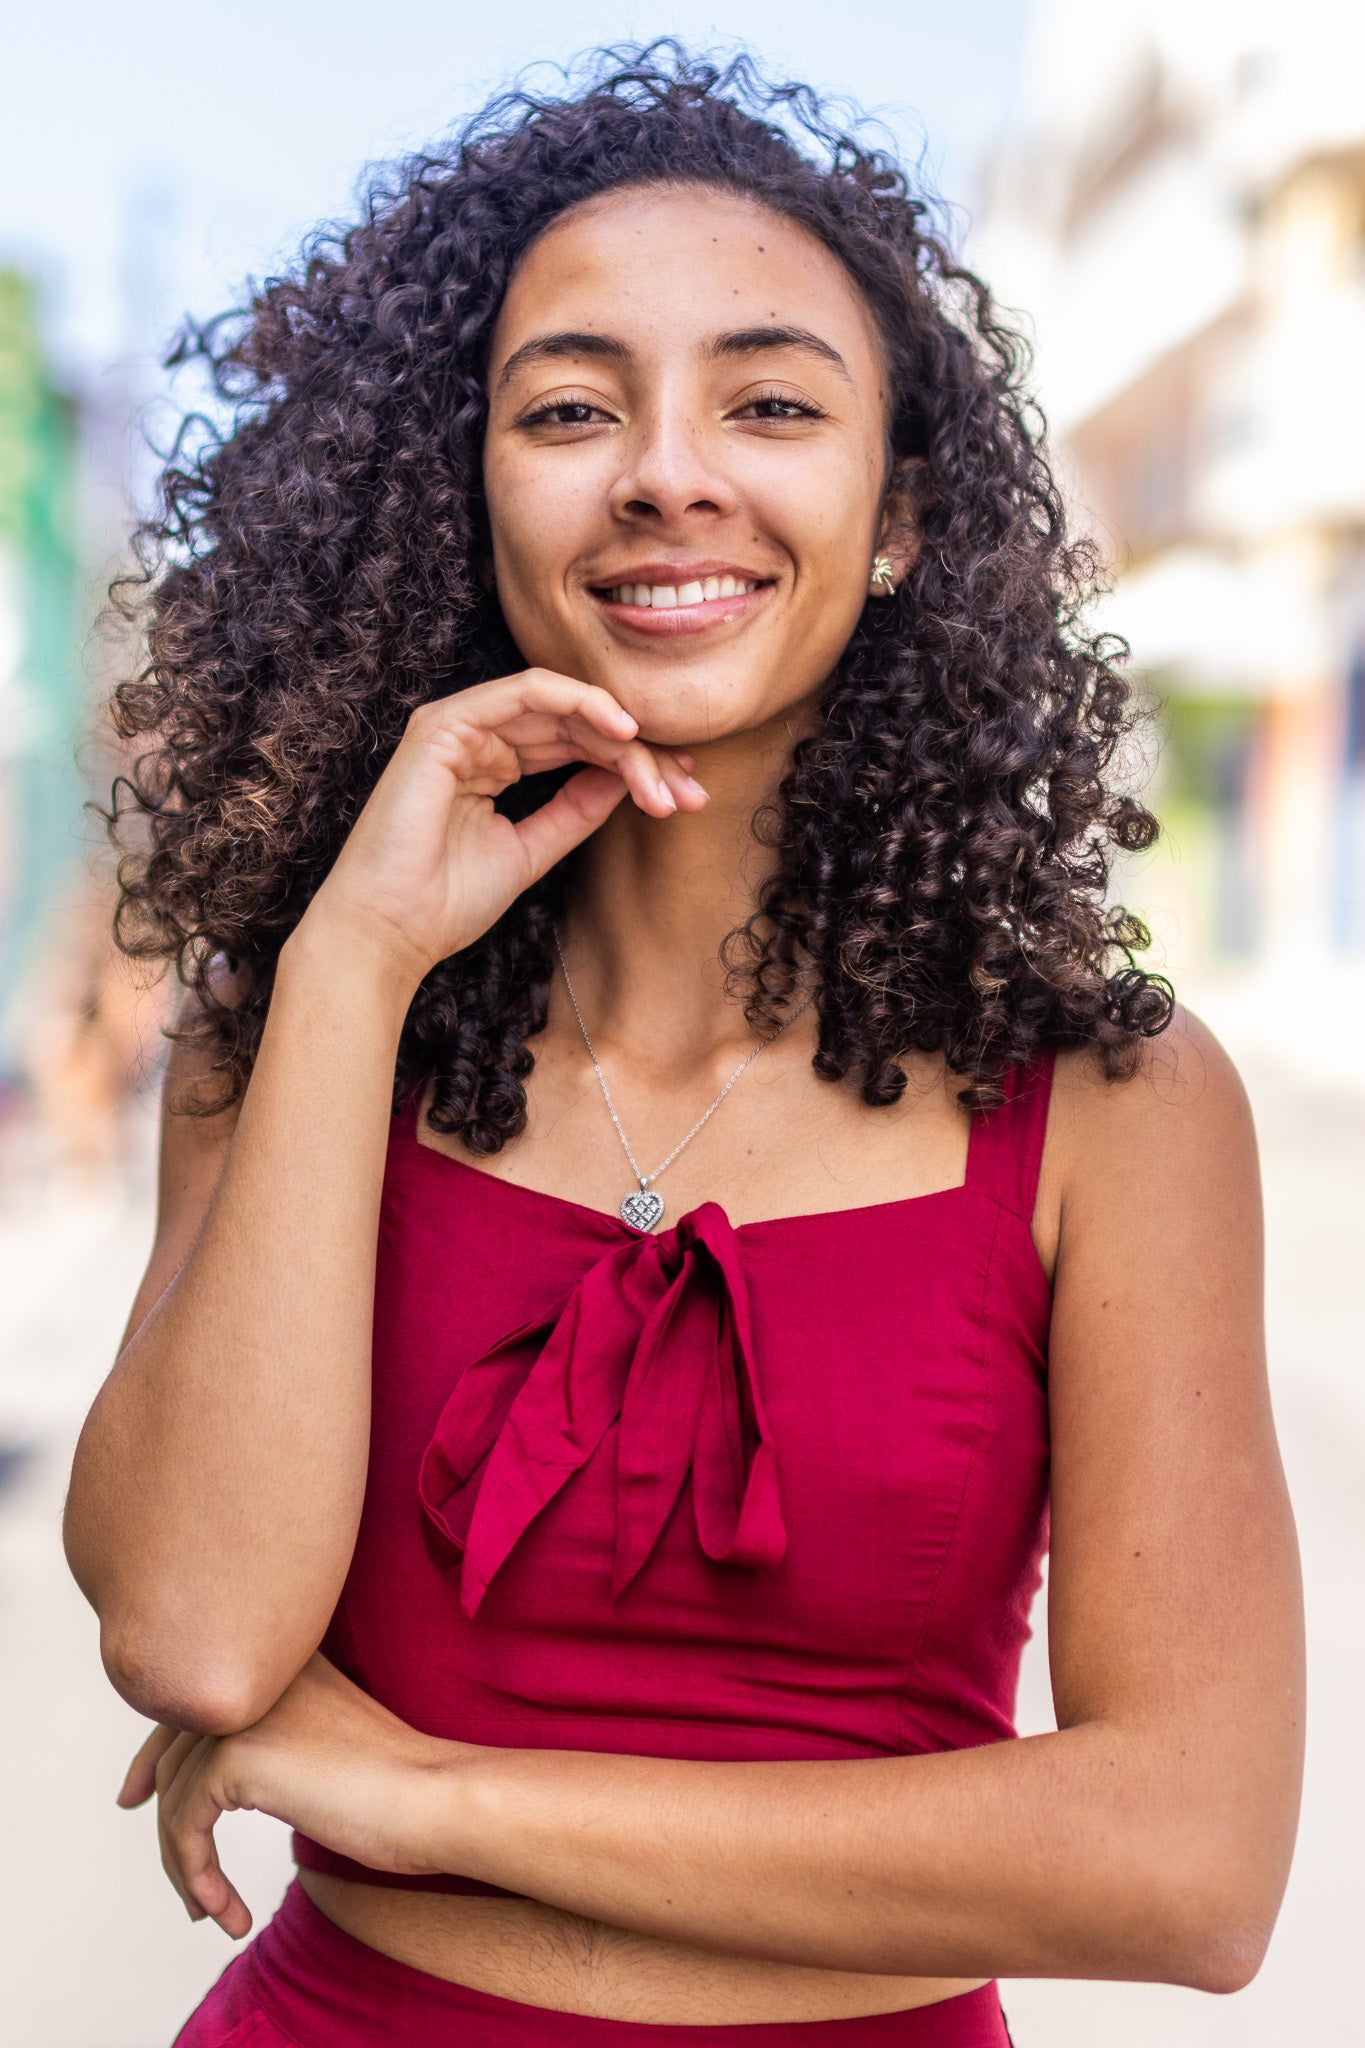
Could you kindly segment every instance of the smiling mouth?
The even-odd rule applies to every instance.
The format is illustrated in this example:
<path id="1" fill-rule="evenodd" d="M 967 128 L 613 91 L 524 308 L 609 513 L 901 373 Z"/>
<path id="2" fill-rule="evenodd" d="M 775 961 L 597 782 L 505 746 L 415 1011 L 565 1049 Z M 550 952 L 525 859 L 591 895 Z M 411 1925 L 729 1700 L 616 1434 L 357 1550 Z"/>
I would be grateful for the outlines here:
<path id="1" fill-rule="evenodd" d="M 742 576 L 731 572 L 688 575 L 677 569 L 669 580 L 656 582 L 631 581 L 593 587 L 592 594 L 608 618 L 637 644 L 642 640 L 671 640 L 737 626 L 768 601 L 776 586 L 776 580 Z"/>

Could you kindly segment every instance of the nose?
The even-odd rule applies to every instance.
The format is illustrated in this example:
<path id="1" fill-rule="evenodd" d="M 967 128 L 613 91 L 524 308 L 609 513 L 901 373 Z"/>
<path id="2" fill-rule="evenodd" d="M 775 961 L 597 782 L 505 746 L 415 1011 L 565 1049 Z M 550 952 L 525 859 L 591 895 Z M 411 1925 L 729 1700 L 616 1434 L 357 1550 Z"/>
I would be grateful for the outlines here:
<path id="1" fill-rule="evenodd" d="M 739 497 L 725 470 L 723 444 L 696 410 L 679 398 L 661 403 L 635 424 L 626 442 L 627 459 L 610 495 L 612 515 L 627 522 L 647 521 L 671 528 L 695 518 L 722 518 L 736 511 Z"/>

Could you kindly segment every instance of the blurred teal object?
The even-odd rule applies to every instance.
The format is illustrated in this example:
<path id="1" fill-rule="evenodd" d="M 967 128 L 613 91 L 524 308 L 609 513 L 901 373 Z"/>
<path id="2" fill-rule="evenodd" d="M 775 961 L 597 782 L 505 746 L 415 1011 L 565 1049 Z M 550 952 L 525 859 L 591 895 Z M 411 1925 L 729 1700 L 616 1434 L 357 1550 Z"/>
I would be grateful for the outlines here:
<path id="1" fill-rule="evenodd" d="M 81 703 L 79 627 L 80 592 L 74 506 L 78 440 L 77 406 L 56 387 L 43 355 L 33 283 L 18 271 L 0 268 L 0 837 L 0 1076 L 14 1071 L 11 1015 L 16 991 L 43 942 L 46 914 L 81 855 L 80 810 L 83 793 L 72 746 Z"/>

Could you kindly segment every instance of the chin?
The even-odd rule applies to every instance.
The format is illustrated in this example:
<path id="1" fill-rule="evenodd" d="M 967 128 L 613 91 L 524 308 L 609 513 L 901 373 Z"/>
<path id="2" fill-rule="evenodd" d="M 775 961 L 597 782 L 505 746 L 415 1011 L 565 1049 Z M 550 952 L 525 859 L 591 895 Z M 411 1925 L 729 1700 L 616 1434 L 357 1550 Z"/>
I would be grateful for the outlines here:
<path id="1" fill-rule="evenodd" d="M 656 685 L 645 689 L 612 691 L 639 723 L 639 737 L 648 744 L 689 752 L 753 729 L 767 722 L 770 712 L 761 704 L 746 705 L 730 696 L 701 692 L 671 692 Z"/>
<path id="2" fill-rule="evenodd" d="M 648 743 L 686 750 L 759 727 L 774 715 L 770 693 L 756 687 L 753 672 L 729 676 L 715 672 L 721 664 L 679 666 L 671 671 L 664 665 L 652 666 L 644 673 L 634 665 L 605 664 L 591 679 L 607 689 L 639 723 L 640 737 Z"/>

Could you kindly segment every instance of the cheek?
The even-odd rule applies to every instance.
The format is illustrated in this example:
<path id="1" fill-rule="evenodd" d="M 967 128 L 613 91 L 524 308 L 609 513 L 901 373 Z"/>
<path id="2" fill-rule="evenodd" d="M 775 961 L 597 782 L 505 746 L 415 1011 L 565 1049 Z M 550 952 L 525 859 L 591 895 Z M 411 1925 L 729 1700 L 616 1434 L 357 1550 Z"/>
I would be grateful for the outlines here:
<path id="1" fill-rule="evenodd" d="M 553 563 L 564 554 L 564 537 L 572 521 L 574 492 L 554 470 L 514 450 L 488 456 L 485 461 L 484 478 L 485 499 L 496 564 L 502 572 L 512 572 L 526 579 L 529 587 L 542 584 Z"/>
<path id="2" fill-rule="evenodd" d="M 798 569 L 798 584 L 813 594 L 817 590 L 833 599 L 851 581 L 850 599 L 866 581 L 880 501 L 881 477 L 858 453 L 835 449 L 823 460 L 802 465 L 786 475 L 772 479 L 763 496 L 762 514 L 786 547 Z"/>
<path id="3" fill-rule="evenodd" d="M 598 481 L 577 467 L 511 459 L 486 464 L 485 491 L 498 595 L 507 624 L 527 660 L 553 666 L 567 657 L 579 626 L 569 595 L 573 567 L 591 547 L 602 526 L 603 491 Z"/>
<path id="4" fill-rule="evenodd" d="M 789 544 L 797 569 L 790 623 L 792 646 L 799 651 L 796 665 L 811 682 L 822 680 L 833 669 L 853 633 L 867 601 L 871 563 L 880 508 L 881 470 L 872 475 L 863 459 L 851 458 L 829 463 L 815 490 L 803 491 L 794 516 L 789 498 L 787 517 Z"/>

